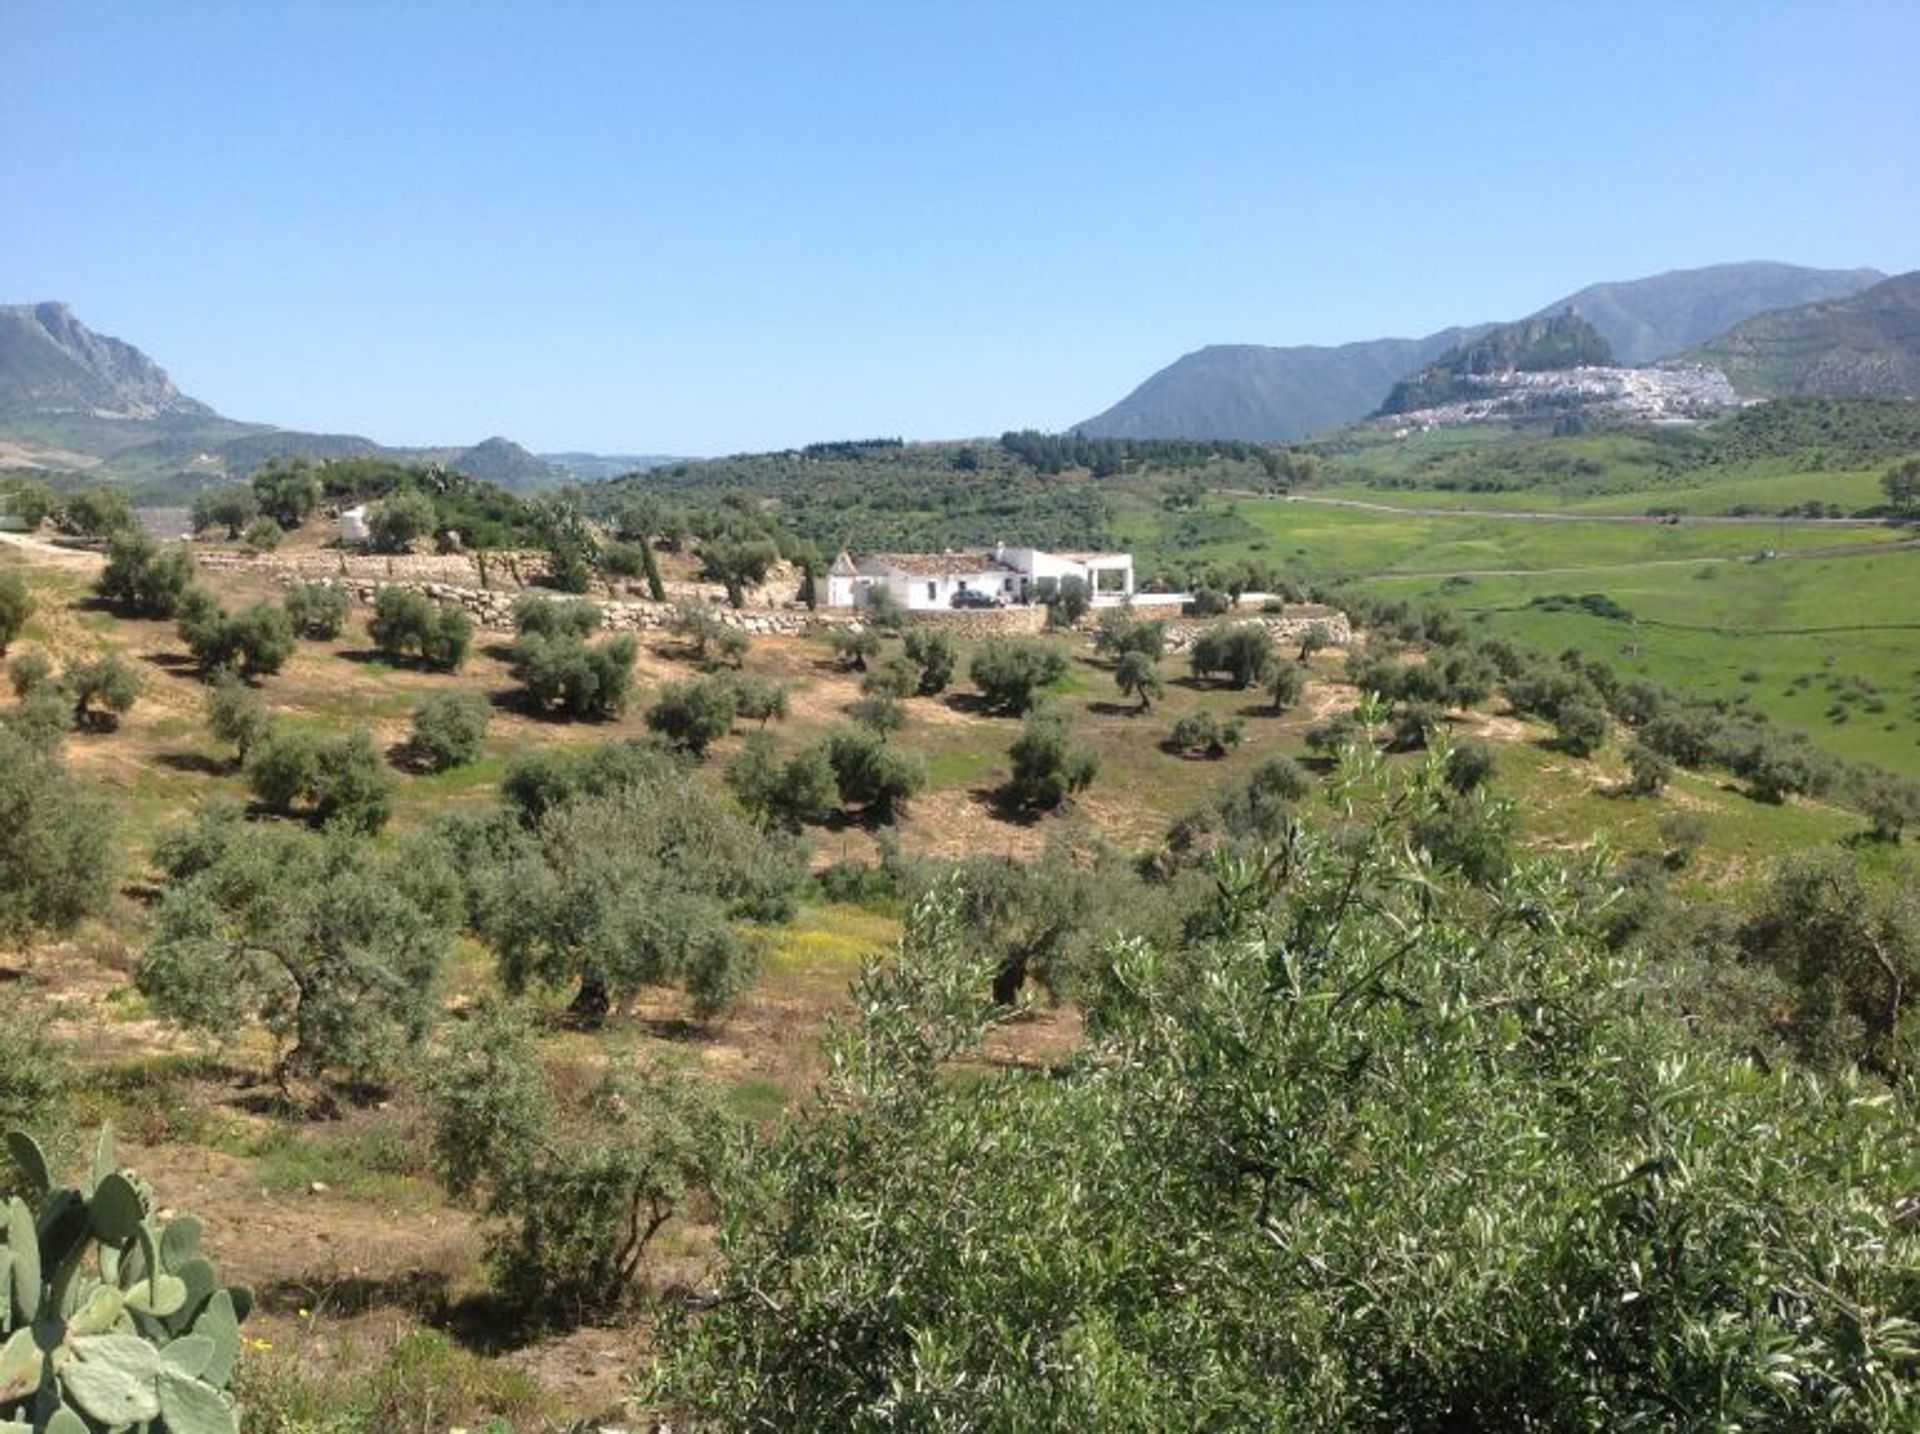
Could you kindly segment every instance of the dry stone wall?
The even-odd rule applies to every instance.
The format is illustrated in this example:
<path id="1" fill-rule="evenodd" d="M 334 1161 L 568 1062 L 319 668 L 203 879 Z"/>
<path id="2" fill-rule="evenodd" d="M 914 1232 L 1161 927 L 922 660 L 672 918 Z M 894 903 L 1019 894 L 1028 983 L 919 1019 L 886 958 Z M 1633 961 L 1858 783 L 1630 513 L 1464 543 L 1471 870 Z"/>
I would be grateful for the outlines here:
<path id="1" fill-rule="evenodd" d="M 500 585 L 482 587 L 471 555 L 371 555 L 332 553 L 260 556 L 225 552 L 197 553 L 201 567 L 266 572 L 284 585 L 309 581 L 339 588 L 362 605 L 372 605 L 383 587 L 403 587 L 463 608 L 481 630 L 513 631 L 512 607 L 526 589 L 513 578 L 513 571 L 529 571 L 496 554 L 488 556 L 488 579 Z M 835 627 L 862 628 L 862 620 L 846 610 L 809 610 L 796 604 L 774 605 L 767 597 L 738 610 L 714 600 L 721 591 L 691 584 L 669 584 L 674 601 L 656 602 L 640 597 L 589 596 L 603 611 L 605 628 L 615 631 L 654 631 L 671 626 L 679 598 L 705 599 L 718 622 L 755 635 L 798 635 Z M 1330 646 L 1348 646 L 1353 638 L 1346 613 L 1321 604 L 1290 605 L 1278 613 L 1235 612 L 1208 619 L 1168 618 L 1168 647 L 1176 652 L 1189 648 L 1199 632 L 1218 623 L 1254 623 L 1266 628 L 1279 644 L 1298 643 L 1316 624 L 1325 631 Z M 1045 629 L 1047 608 L 1035 605 L 994 609 L 915 610 L 906 614 L 909 624 L 940 628 L 964 639 L 1037 635 Z M 1080 623 L 1081 632 L 1092 631 L 1093 616 Z M 528 555 L 532 571 L 538 572 L 538 555 Z"/>
<path id="2" fill-rule="evenodd" d="M 1316 625 L 1322 630 L 1329 646 L 1344 647 L 1352 645 L 1352 631 L 1349 619 L 1342 610 L 1319 604 L 1288 605 L 1279 613 L 1248 613 L 1232 612 L 1208 619 L 1169 619 L 1167 631 L 1168 650 L 1182 652 L 1191 646 L 1201 632 L 1220 624 L 1251 624 L 1264 627 L 1279 645 L 1299 644 Z"/>

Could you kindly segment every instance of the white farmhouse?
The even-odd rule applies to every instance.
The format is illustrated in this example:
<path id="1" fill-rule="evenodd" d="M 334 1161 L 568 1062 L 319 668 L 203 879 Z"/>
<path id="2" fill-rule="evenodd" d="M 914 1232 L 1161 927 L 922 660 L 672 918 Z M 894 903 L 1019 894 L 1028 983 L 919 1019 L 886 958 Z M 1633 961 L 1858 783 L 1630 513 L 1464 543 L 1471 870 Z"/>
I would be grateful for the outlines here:
<path id="1" fill-rule="evenodd" d="M 1043 600 L 1064 578 L 1076 578 L 1085 583 L 1095 606 L 1123 603 L 1132 596 L 1134 583 L 1131 554 L 1083 552 L 1056 553 L 998 543 L 990 550 L 927 554 L 872 554 L 855 560 L 843 550 L 829 568 L 827 602 L 831 607 L 856 608 L 866 605 L 878 589 L 888 592 L 900 605 L 913 611 L 1002 604 L 1019 605 Z"/>

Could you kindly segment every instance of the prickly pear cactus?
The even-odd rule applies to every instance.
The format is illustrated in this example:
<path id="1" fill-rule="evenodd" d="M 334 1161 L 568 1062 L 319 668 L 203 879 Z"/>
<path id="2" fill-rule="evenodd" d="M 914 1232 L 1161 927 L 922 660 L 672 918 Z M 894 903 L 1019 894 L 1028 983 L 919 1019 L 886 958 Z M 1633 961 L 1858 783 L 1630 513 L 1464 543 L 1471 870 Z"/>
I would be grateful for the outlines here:
<path id="1" fill-rule="evenodd" d="M 227 1388 L 240 1347 L 239 1327 L 253 1303 L 245 1287 L 223 1288 L 199 1251 L 200 1225 L 189 1216 L 161 1224 L 153 1218 L 151 1195 L 132 1173 L 118 1169 L 111 1128 L 101 1132 L 88 1188 L 55 1187 L 40 1149 L 28 1136 L 11 1132 L 5 1142 L 33 1201 L 14 1198 L 0 1209 L 0 1434 L 238 1434 L 238 1415 Z"/>

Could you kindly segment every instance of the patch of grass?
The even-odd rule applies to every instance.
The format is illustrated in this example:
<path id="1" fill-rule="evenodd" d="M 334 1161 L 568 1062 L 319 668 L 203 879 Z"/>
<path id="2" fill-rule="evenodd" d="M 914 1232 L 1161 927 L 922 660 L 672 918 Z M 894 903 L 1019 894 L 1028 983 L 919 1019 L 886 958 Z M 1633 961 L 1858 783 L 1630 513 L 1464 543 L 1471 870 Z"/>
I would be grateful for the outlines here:
<path id="1" fill-rule="evenodd" d="M 437 1331 L 421 1330 L 404 1334 L 369 1368 L 322 1371 L 299 1350 L 250 1350 L 240 1361 L 235 1383 L 237 1397 L 248 1413 L 247 1428 L 255 1434 L 442 1434 L 451 1427 L 472 1425 L 474 1434 L 505 1434 L 544 1427 L 554 1413 L 552 1401 L 537 1379 L 512 1365 L 471 1354 Z"/>

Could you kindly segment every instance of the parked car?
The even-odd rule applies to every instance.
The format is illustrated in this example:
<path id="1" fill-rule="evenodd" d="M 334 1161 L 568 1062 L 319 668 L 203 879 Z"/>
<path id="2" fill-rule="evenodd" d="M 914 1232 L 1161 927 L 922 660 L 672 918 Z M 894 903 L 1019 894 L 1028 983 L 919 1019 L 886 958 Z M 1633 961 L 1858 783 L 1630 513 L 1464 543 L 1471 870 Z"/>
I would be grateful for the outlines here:
<path id="1" fill-rule="evenodd" d="M 985 592 L 964 589 L 955 593 L 951 600 L 951 606 L 957 609 L 990 609 L 999 608 L 1005 605 L 1002 599 L 996 595 Z"/>

